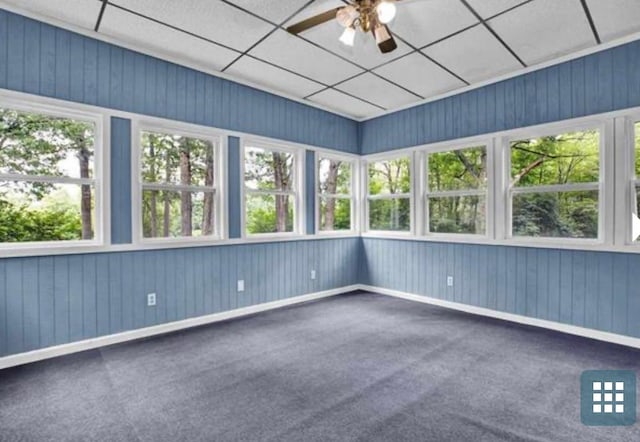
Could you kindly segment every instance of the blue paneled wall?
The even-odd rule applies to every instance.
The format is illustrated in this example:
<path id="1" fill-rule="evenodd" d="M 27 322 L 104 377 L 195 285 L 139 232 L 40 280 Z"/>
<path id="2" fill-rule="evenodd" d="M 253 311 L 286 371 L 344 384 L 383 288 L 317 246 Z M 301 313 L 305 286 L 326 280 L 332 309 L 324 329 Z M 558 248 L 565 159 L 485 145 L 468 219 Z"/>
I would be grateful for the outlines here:
<path id="1" fill-rule="evenodd" d="M 640 337 L 640 289 L 635 276 L 640 268 L 640 255 L 633 254 L 483 245 L 363 238 L 360 272 L 360 281 L 366 284 L 542 319 L 636 337 Z M 454 276 L 454 287 L 447 287 L 447 276 Z"/>
<path id="2" fill-rule="evenodd" d="M 357 267 L 360 238 L 343 239 L 307 240 L 272 243 L 176 249 L 155 251 L 142 251 L 0 259 L 0 356 L 12 354 L 178 320 L 345 286 L 357 283 Z M 157 293 L 157 307 L 146 307 L 146 293 Z M 237 279 L 245 279 L 245 292 L 236 292 Z M 316 270 L 317 279 L 310 280 L 310 270 Z"/>
<path id="3" fill-rule="evenodd" d="M 361 124 L 361 154 L 367 154 L 510 129 L 573 118 L 631 107 L 640 106 L 640 40 L 600 52 L 463 93 L 366 121 Z"/>

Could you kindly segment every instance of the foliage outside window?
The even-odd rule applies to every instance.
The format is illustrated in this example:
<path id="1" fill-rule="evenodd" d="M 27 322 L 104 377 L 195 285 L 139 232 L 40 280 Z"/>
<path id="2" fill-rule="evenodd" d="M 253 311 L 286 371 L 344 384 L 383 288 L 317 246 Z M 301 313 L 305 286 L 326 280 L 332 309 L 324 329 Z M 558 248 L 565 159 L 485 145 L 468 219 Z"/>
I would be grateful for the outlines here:
<path id="1" fill-rule="evenodd" d="M 461 149 L 432 153 L 427 156 L 427 188 L 426 192 L 427 226 L 429 232 L 438 233 L 477 234 L 486 234 L 487 174 L 487 156 L 486 145 Z"/>
<path id="2" fill-rule="evenodd" d="M 322 231 L 337 231 L 352 230 L 352 200 L 352 187 L 353 165 L 350 161 L 324 157 L 319 159 L 318 164 L 318 178 L 319 222 L 319 229 Z"/>
<path id="3" fill-rule="evenodd" d="M 634 165 L 633 194 L 635 202 L 633 209 L 636 215 L 640 215 L 640 146 L 640 122 L 636 122 L 634 125 Z M 634 238 L 635 242 L 640 242 L 640 238 Z"/>
<path id="4" fill-rule="evenodd" d="M 0 242 L 7 243 L 77 240 L 92 240 L 96 237 L 95 210 L 96 183 L 95 170 L 95 145 L 96 123 L 79 119 L 0 107 Z"/>
<path id="5" fill-rule="evenodd" d="M 596 130 L 585 130 L 537 138 L 516 140 L 510 142 L 511 170 L 510 190 L 512 209 L 512 236 L 598 239 L 599 221 L 600 132 Z"/>
<path id="6" fill-rule="evenodd" d="M 245 212 L 245 228 L 247 234 L 261 234 L 295 232 L 295 214 L 296 199 L 298 191 L 295 184 L 295 176 L 296 158 L 293 152 L 284 150 L 250 146 L 246 146 L 244 150 Z"/>
<path id="7" fill-rule="evenodd" d="M 216 208 L 217 204 L 217 186 L 218 180 L 216 164 L 216 146 L 214 141 L 203 137 L 198 138 L 181 134 L 156 131 L 141 131 L 142 231 L 144 238 L 166 238 L 211 236 L 217 234 Z"/>
<path id="8" fill-rule="evenodd" d="M 411 191 L 410 168 L 411 162 L 409 156 L 395 159 L 375 161 L 368 164 L 368 226 L 369 230 L 392 231 L 411 231 Z"/>

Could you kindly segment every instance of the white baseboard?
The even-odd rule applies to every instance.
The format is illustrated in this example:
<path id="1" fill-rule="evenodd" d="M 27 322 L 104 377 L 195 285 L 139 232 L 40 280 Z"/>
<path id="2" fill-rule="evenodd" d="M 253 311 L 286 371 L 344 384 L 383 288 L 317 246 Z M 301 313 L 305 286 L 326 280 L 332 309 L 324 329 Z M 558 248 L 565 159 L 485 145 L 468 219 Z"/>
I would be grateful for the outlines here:
<path id="1" fill-rule="evenodd" d="M 250 306 L 213 314 L 186 319 L 99 337 L 26 352 L 0 358 L 0 369 L 21 365 L 46 359 L 129 341 L 212 323 L 275 309 L 291 305 L 341 294 L 359 289 L 359 285 L 351 285 L 338 288 L 270 302 Z"/>
<path id="2" fill-rule="evenodd" d="M 504 312 L 459 303 L 395 290 L 360 284 L 358 288 L 362 290 L 395 297 L 442 307 L 469 313 L 508 321 L 552 330 L 573 335 L 579 336 L 640 349 L 640 338 L 636 338 L 582 327 L 545 320 Z"/>

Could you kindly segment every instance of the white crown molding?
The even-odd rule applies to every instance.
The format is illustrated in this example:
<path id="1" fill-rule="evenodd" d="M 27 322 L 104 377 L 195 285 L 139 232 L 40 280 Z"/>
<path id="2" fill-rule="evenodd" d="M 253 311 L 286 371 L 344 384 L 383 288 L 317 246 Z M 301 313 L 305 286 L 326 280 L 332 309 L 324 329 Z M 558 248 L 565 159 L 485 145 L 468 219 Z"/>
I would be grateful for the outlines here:
<path id="1" fill-rule="evenodd" d="M 176 56 L 141 45 L 134 45 L 120 39 L 107 36 L 79 26 L 75 25 L 17 6 L 7 4 L 4 0 L 0 0 L 0 8 L 92 38 L 116 45 L 133 51 L 140 52 L 167 61 L 200 71 L 216 77 L 231 81 L 328 112 L 357 122 L 363 122 L 453 96 L 467 92 L 556 65 L 623 45 L 640 39 L 640 32 L 633 33 L 623 37 L 534 65 L 492 78 L 461 88 L 404 105 L 378 112 L 366 117 L 356 117 L 333 109 L 327 106 L 286 93 L 212 69 L 206 66 L 191 62 Z M 317 91 L 322 91 L 324 87 Z"/>
<path id="2" fill-rule="evenodd" d="M 243 85 L 280 97 L 328 112 L 357 122 L 359 119 L 351 115 L 346 114 L 318 103 L 280 91 L 212 69 L 203 64 L 194 63 L 171 54 L 142 45 L 132 44 L 121 39 L 115 38 L 42 14 L 20 7 L 8 4 L 4 1 L 0 0 L 0 8 L 36 20 L 94 39 L 106 42 L 126 49 L 144 54 L 202 72 L 207 74 Z M 325 89 L 324 85 L 319 87 L 318 91 Z"/>
<path id="3" fill-rule="evenodd" d="M 449 97 L 461 94 L 493 84 L 530 73 L 600 52 L 632 42 L 640 39 L 640 32 L 636 32 L 620 38 L 553 59 L 521 69 L 514 71 L 473 84 L 434 96 L 426 98 L 422 100 L 397 107 L 393 109 L 389 109 L 364 118 L 357 118 L 356 121 L 363 122 L 387 115 L 433 102 Z"/>

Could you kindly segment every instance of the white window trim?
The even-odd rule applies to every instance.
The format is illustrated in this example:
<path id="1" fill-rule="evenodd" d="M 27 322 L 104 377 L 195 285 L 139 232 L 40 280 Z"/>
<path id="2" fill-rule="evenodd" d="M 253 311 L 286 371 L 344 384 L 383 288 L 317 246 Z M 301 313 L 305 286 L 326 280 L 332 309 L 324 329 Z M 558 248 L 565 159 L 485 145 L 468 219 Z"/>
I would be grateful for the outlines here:
<path id="1" fill-rule="evenodd" d="M 640 251 L 640 241 L 633 241 L 632 234 L 632 214 L 636 214 L 636 188 L 640 188 L 640 176 L 636 176 L 635 165 L 635 124 L 640 122 L 640 112 L 636 112 L 615 119 L 616 161 L 616 216 L 615 243 L 627 247 L 636 251 Z"/>
<path id="2" fill-rule="evenodd" d="M 504 204 L 505 210 L 504 226 L 505 238 L 509 241 L 556 244 L 566 243 L 599 245 L 612 244 L 608 235 L 610 221 L 606 215 L 610 204 L 610 198 L 606 191 L 610 186 L 605 187 L 605 183 L 610 176 L 608 169 L 613 160 L 613 147 L 609 142 L 611 131 L 606 121 L 591 118 L 577 124 L 568 124 L 555 123 L 540 127 L 534 130 L 521 129 L 514 131 L 508 136 L 502 137 L 502 148 L 504 152 L 504 161 L 503 166 L 505 193 L 507 199 Z M 587 130 L 599 130 L 599 162 L 600 168 L 597 182 L 520 187 L 512 188 L 511 183 L 511 142 L 523 138 L 529 139 Z M 514 195 L 541 192 L 560 192 L 581 191 L 594 190 L 598 191 L 598 238 L 566 238 L 544 237 L 514 236 L 512 232 L 512 204 Z"/>
<path id="3" fill-rule="evenodd" d="M 414 155 L 413 173 L 418 182 L 411 190 L 422 192 L 423 181 L 421 160 L 422 152 L 472 146 L 486 140 L 493 160 L 488 161 L 489 175 L 494 181 L 488 185 L 489 211 L 487 222 L 488 230 L 487 236 L 446 234 L 441 236 L 419 234 L 422 221 L 412 230 L 419 233 L 367 231 L 364 227 L 360 236 L 367 238 L 383 238 L 431 242 L 481 244 L 522 247 L 640 253 L 640 243 L 630 243 L 630 202 L 631 176 L 629 170 L 634 165 L 629 158 L 633 158 L 632 121 L 640 121 L 640 107 L 502 131 L 488 134 L 415 146 L 361 156 L 363 191 L 361 195 L 363 220 L 367 223 L 366 191 L 367 187 L 366 175 L 368 162 L 386 158 L 396 158 L 408 155 Z M 599 210 L 601 236 L 599 240 L 588 239 L 529 237 L 508 237 L 507 230 L 510 220 L 506 216 L 509 196 L 510 170 L 507 166 L 509 162 L 510 154 L 508 139 L 596 128 L 601 129 L 601 160 Z M 415 219 L 420 220 L 420 212 L 423 202 L 419 192 L 414 199 Z"/>
<path id="4" fill-rule="evenodd" d="M 241 238 L 248 240 L 262 240 L 300 237 L 305 235 L 306 226 L 305 221 L 305 167 L 306 161 L 305 148 L 294 144 L 256 138 L 248 137 L 241 139 L 240 160 L 240 186 L 241 208 L 240 218 Z M 293 154 L 294 166 L 293 170 L 294 176 L 294 191 L 263 191 L 247 189 L 245 182 L 245 156 L 247 147 L 253 147 L 273 151 Z M 293 227 L 293 232 L 260 233 L 254 234 L 248 233 L 246 227 L 246 198 L 248 193 L 259 194 L 285 194 L 294 196 Z"/>
<path id="5" fill-rule="evenodd" d="M 16 95 L 0 94 L 0 107 L 26 112 L 42 114 L 88 122 L 94 124 L 94 177 L 89 179 L 66 177 L 41 176 L 18 174 L 0 174 L 0 179 L 68 184 L 92 184 L 94 191 L 94 238 L 90 240 L 70 240 L 0 243 L 0 257 L 25 256 L 36 254 L 49 254 L 81 253 L 101 248 L 110 243 L 110 147 L 110 118 L 107 112 L 99 111 L 93 107 L 70 102 L 62 102 L 44 97 L 35 97 L 21 93 Z"/>
<path id="6" fill-rule="evenodd" d="M 415 235 L 416 221 L 416 210 L 415 205 L 417 189 L 415 183 L 415 152 L 405 150 L 400 152 L 397 151 L 385 152 L 381 154 L 370 155 L 363 159 L 361 168 L 362 178 L 362 192 L 361 217 L 362 221 L 361 232 L 368 234 L 374 234 L 381 237 L 406 237 Z M 369 195 L 369 165 L 375 162 L 392 161 L 403 158 L 409 158 L 410 188 L 410 193 L 394 194 L 387 194 Z M 369 200 L 409 199 L 410 203 L 410 227 L 408 231 L 382 230 L 370 229 L 369 208 Z"/>
<path id="7" fill-rule="evenodd" d="M 315 152 L 314 177 L 315 221 L 315 234 L 322 236 L 349 235 L 353 235 L 358 233 L 360 224 L 360 214 L 358 208 L 359 181 L 359 176 L 360 170 L 359 163 L 356 158 L 338 154 L 319 152 Z M 321 159 L 328 159 L 350 164 L 351 169 L 350 194 L 323 194 L 319 192 L 319 165 Z M 322 198 L 331 198 L 350 199 L 350 229 L 346 230 L 320 230 L 321 222 L 320 203 Z"/>
<path id="8" fill-rule="evenodd" d="M 224 240 L 227 236 L 228 227 L 227 214 L 226 170 L 227 166 L 227 136 L 219 131 L 203 126 L 177 122 L 167 122 L 151 119 L 132 119 L 131 124 L 131 202 L 132 245 L 182 246 L 205 245 Z M 141 134 L 146 131 L 160 133 L 177 134 L 187 137 L 210 140 L 214 147 L 214 186 L 210 188 L 203 186 L 188 186 L 158 183 L 143 183 L 142 176 L 142 157 Z M 200 191 L 213 189 L 214 199 L 214 235 L 187 237 L 169 237 L 145 238 L 143 233 L 142 210 L 142 197 L 144 188 L 154 188 L 160 190 L 171 190 L 176 191 L 183 190 Z"/>
<path id="9" fill-rule="evenodd" d="M 428 237 L 444 241 L 451 239 L 465 239 L 469 240 L 480 239 L 488 239 L 493 237 L 494 225 L 494 193 L 492 189 L 495 181 L 494 166 L 494 139 L 485 137 L 474 137 L 463 142 L 456 140 L 430 145 L 416 151 L 418 158 L 414 171 L 417 178 L 418 193 L 419 197 L 416 202 L 416 215 L 419 222 L 416 228 L 417 235 Z M 428 155 L 434 153 L 449 152 L 477 147 L 485 146 L 487 158 L 487 189 L 469 189 L 429 192 L 428 187 Z M 474 234 L 462 233 L 451 233 L 429 232 L 429 217 L 427 199 L 431 197 L 462 196 L 471 196 L 473 195 L 484 196 L 486 201 L 485 208 L 485 233 Z"/>

